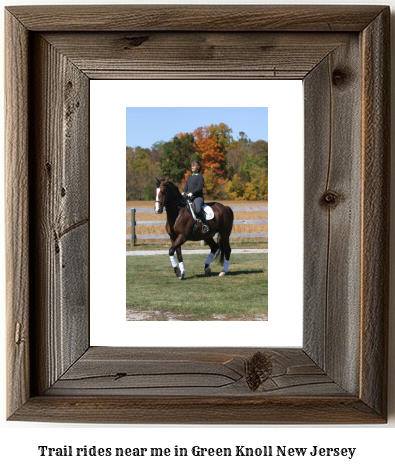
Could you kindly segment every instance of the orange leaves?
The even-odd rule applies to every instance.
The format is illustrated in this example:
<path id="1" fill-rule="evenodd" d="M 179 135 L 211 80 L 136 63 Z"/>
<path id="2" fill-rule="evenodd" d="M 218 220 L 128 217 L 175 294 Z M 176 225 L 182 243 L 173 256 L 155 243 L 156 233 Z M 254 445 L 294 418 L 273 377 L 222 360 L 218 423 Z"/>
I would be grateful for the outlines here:
<path id="1" fill-rule="evenodd" d="M 221 145 L 218 140 L 218 137 L 210 132 L 210 126 L 197 128 L 193 133 L 195 141 L 198 151 L 202 156 L 203 174 L 210 169 L 212 170 L 217 178 L 225 178 L 224 170 L 226 159 Z"/>
<path id="2" fill-rule="evenodd" d="M 217 126 L 210 125 L 212 126 L 198 127 L 193 133 L 194 139 L 194 143 L 196 147 L 196 153 L 201 155 L 202 173 L 205 178 L 205 190 L 208 196 L 215 197 L 219 195 L 221 191 L 221 187 L 228 181 L 225 174 L 226 158 L 224 144 L 223 146 L 218 138 L 222 135 L 217 132 Z M 185 174 L 184 179 L 186 179 L 190 174 Z"/>

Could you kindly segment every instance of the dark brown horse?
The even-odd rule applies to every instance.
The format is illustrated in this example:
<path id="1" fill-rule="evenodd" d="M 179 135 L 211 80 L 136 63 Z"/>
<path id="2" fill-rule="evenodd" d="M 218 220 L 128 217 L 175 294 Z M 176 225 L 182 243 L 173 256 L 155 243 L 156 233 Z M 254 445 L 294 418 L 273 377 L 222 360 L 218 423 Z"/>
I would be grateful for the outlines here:
<path id="1" fill-rule="evenodd" d="M 170 237 L 172 245 L 169 251 L 171 262 L 177 276 L 181 281 L 185 276 L 185 268 L 182 257 L 181 246 L 188 240 L 194 241 L 205 240 L 210 247 L 211 251 L 206 260 L 205 265 L 205 275 L 211 274 L 210 264 L 219 249 L 220 262 L 224 264 L 223 269 L 219 275 L 224 276 L 228 270 L 231 251 L 229 240 L 233 224 L 234 217 L 232 209 L 218 202 L 207 204 L 212 208 L 214 215 L 213 219 L 207 221 L 210 229 L 208 232 L 203 234 L 200 221 L 198 228 L 195 227 L 195 221 L 188 208 L 186 200 L 180 193 L 179 188 L 167 179 L 161 180 L 155 178 L 156 188 L 155 213 L 160 214 L 165 206 L 167 215 L 166 230 Z M 213 238 L 216 233 L 220 234 L 220 240 L 218 245 Z M 179 267 L 174 255 L 176 251 Z"/>

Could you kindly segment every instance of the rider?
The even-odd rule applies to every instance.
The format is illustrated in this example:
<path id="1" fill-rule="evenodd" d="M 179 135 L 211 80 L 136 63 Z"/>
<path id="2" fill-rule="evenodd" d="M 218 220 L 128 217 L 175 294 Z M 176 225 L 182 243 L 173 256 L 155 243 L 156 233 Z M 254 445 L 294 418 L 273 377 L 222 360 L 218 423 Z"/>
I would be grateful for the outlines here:
<path id="1" fill-rule="evenodd" d="M 196 215 L 201 218 L 202 224 L 202 232 L 207 233 L 210 229 L 208 225 L 205 217 L 204 210 L 201 209 L 204 203 L 203 191 L 204 183 L 204 179 L 200 172 L 202 167 L 200 162 L 194 160 L 191 164 L 192 173 L 189 177 L 184 187 L 182 195 L 187 194 L 188 197 L 191 197 L 194 203 L 196 211 Z"/>

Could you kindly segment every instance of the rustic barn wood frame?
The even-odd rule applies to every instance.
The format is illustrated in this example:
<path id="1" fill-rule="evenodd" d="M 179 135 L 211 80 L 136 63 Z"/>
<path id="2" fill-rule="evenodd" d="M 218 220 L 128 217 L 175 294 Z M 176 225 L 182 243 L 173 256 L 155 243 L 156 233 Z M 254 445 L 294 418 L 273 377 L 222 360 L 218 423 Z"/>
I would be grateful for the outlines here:
<path id="1" fill-rule="evenodd" d="M 10 7 L 6 9 L 6 169 L 7 219 L 7 415 L 9 420 L 117 423 L 384 423 L 387 418 L 387 353 L 389 201 L 389 7 L 372 6 L 70 6 Z M 305 189 L 304 336 L 302 349 L 268 349 L 259 345 L 243 348 L 133 348 L 89 347 L 89 84 L 92 79 L 303 79 L 305 99 Z M 287 188 L 291 203 L 293 188 Z"/>

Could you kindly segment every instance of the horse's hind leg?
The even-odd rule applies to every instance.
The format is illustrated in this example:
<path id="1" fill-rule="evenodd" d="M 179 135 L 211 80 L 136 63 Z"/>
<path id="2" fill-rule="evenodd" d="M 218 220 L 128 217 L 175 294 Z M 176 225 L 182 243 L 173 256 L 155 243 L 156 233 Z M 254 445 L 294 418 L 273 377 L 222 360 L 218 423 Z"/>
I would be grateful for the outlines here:
<path id="1" fill-rule="evenodd" d="M 231 250 L 229 242 L 229 234 L 225 236 L 221 237 L 222 248 L 224 252 L 225 259 L 223 268 L 219 276 L 223 276 L 228 272 Z"/>
<path id="2" fill-rule="evenodd" d="M 205 240 L 206 242 L 210 247 L 211 251 L 207 258 L 205 262 L 205 275 L 207 276 L 211 274 L 211 270 L 210 265 L 219 247 L 217 243 L 215 242 L 213 238 L 209 238 Z"/>

